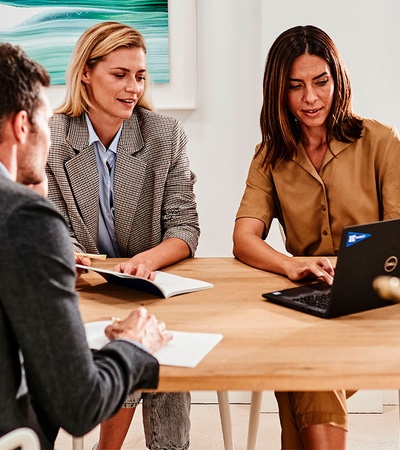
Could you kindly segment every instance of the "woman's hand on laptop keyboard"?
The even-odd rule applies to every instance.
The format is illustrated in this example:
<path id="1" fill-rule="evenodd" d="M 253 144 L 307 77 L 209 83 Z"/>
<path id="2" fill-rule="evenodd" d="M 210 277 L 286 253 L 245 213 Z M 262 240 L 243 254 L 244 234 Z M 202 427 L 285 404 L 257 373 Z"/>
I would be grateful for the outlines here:
<path id="1" fill-rule="evenodd" d="M 335 271 L 333 266 L 329 259 L 325 257 L 320 257 L 312 260 L 302 261 L 297 259 L 291 258 L 287 261 L 286 270 L 286 274 L 289 279 L 293 281 L 297 281 L 306 278 L 319 278 L 325 281 L 330 285 L 332 285 Z"/>

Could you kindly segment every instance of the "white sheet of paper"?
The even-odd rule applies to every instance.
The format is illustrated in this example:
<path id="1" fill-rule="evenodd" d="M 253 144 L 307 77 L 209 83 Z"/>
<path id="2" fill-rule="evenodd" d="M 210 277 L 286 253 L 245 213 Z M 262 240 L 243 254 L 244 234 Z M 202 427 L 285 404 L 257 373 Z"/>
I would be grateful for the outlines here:
<path id="1" fill-rule="evenodd" d="M 173 339 L 169 343 L 154 354 L 161 365 L 185 367 L 195 367 L 223 338 L 223 334 L 209 333 L 202 333 L 173 331 L 169 330 L 173 335 Z M 112 322 L 110 321 L 89 322 L 84 325 L 88 342 L 91 349 L 99 349 L 108 343 L 109 340 L 104 333 L 104 328 Z"/>

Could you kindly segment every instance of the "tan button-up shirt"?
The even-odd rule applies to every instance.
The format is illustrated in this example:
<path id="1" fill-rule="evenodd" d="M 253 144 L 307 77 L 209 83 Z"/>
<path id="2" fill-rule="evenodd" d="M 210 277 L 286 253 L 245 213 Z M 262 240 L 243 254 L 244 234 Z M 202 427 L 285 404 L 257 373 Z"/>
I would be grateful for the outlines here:
<path id="1" fill-rule="evenodd" d="M 285 230 L 287 251 L 296 256 L 335 255 L 338 251 L 343 227 L 363 223 L 396 218 L 400 217 L 400 136 L 396 130 L 369 119 L 365 119 L 363 134 L 361 138 L 352 143 L 344 143 L 334 140 L 330 144 L 331 151 L 326 152 L 320 172 L 317 172 L 307 155 L 303 146 L 299 143 L 297 156 L 289 161 L 281 163 L 274 169 L 261 167 L 265 152 L 254 157 L 250 167 L 245 191 L 236 218 L 249 217 L 261 219 L 265 224 L 265 235 L 267 235 L 272 219 L 277 218 Z"/>

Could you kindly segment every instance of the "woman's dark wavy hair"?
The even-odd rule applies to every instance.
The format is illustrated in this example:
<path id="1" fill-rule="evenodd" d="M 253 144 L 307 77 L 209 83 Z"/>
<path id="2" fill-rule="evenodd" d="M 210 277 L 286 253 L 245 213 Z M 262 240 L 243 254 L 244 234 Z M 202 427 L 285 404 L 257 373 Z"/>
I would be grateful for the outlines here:
<path id="1" fill-rule="evenodd" d="M 297 145 L 300 140 L 300 130 L 293 115 L 288 110 L 287 101 L 290 71 L 293 61 L 298 57 L 305 54 L 313 55 L 323 58 L 328 64 L 334 80 L 334 94 L 331 110 L 327 120 L 327 144 L 334 138 L 342 142 L 351 142 L 361 137 L 363 126 L 363 120 L 353 112 L 351 102 L 352 98 L 350 80 L 344 63 L 337 48 L 331 38 L 323 30 L 311 25 L 306 26 L 296 26 L 285 31 L 276 39 L 269 51 L 266 62 L 263 85 L 263 103 L 260 118 L 262 140 L 259 152 L 266 146 L 268 150 L 263 163 L 265 167 L 269 165 L 275 167 L 281 161 L 290 160 L 297 152 Z"/>

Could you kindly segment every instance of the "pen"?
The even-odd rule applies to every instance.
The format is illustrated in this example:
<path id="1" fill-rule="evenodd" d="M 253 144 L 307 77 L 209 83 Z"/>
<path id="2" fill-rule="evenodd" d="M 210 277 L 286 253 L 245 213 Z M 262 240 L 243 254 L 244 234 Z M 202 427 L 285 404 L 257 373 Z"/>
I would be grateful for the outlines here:
<path id="1" fill-rule="evenodd" d="M 83 257 L 87 257 L 91 259 L 98 260 L 105 260 L 107 257 L 108 256 L 104 254 L 100 254 L 82 253 L 76 252 L 75 255 L 78 256 Z"/>

